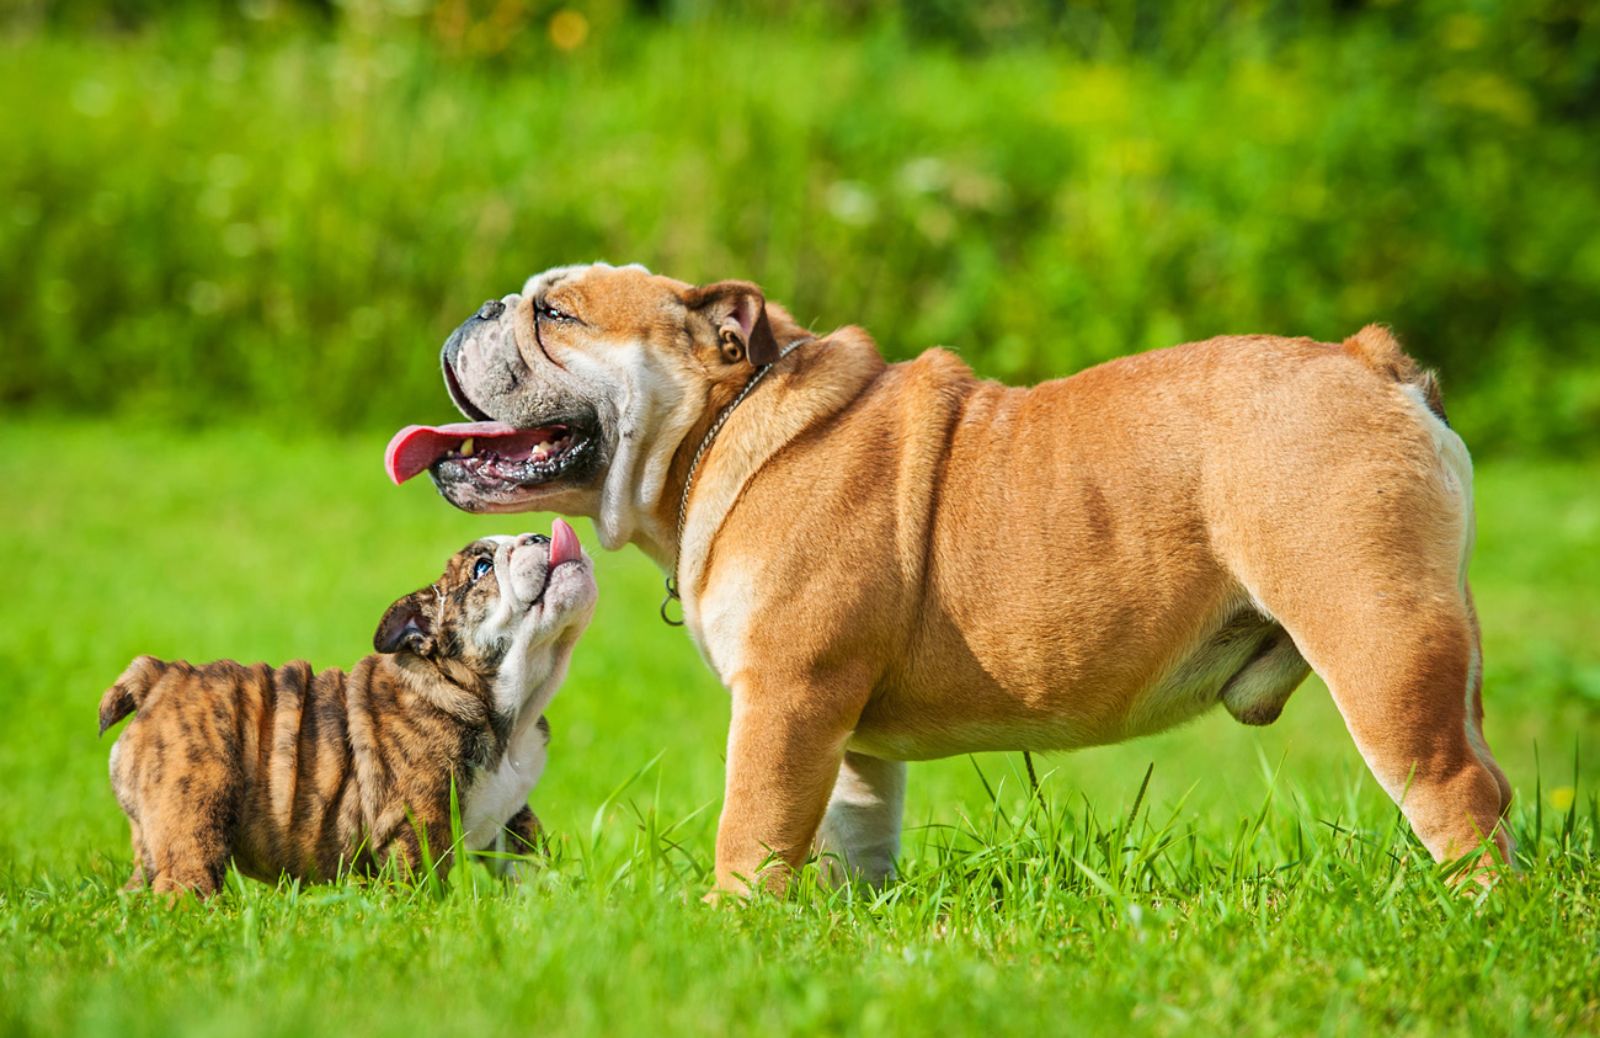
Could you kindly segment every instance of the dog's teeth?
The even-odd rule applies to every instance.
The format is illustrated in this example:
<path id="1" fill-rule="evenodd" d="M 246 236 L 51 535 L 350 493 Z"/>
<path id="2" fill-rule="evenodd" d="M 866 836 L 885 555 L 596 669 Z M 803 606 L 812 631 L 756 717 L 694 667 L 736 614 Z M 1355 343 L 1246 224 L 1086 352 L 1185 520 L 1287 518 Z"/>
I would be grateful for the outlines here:
<path id="1" fill-rule="evenodd" d="M 469 456 L 473 453 L 474 441 L 473 437 L 468 437 L 461 443 L 460 452 L 462 456 Z"/>

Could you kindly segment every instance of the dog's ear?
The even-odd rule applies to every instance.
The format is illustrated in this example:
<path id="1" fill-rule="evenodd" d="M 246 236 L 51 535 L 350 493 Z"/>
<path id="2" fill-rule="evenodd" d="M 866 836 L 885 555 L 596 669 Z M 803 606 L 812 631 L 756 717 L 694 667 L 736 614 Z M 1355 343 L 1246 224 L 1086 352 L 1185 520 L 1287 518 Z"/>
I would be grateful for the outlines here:
<path id="1" fill-rule="evenodd" d="M 767 315 L 764 294 L 756 284 L 743 281 L 722 281 L 694 288 L 684 300 L 689 309 L 703 315 L 717 331 L 723 357 L 731 363 L 746 358 L 752 365 L 762 366 L 778 360 L 779 351 Z"/>
<path id="2" fill-rule="evenodd" d="M 373 645 L 377 652 L 387 654 L 406 651 L 425 656 L 433 651 L 434 646 L 432 609 L 436 600 L 434 589 L 429 587 L 410 594 L 396 601 L 387 609 L 374 634 Z"/>

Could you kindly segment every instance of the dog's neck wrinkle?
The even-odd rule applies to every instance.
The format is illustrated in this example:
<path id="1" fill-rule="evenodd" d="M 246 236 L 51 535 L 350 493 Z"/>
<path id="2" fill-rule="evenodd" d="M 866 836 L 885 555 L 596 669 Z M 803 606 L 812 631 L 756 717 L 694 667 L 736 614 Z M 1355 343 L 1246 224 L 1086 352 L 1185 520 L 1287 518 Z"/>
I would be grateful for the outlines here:
<path id="1" fill-rule="evenodd" d="M 448 716 L 456 723 L 465 753 L 461 762 L 473 769 L 493 768 L 507 752 L 518 720 L 518 712 L 507 713 L 497 707 L 494 680 L 451 661 L 425 660 L 425 664 L 437 675 L 437 680 L 419 682 L 411 691 L 431 708 Z"/>
<path id="2" fill-rule="evenodd" d="M 682 542 L 669 544 L 670 554 L 657 562 L 670 572 L 675 567 L 686 619 L 692 631 L 697 629 L 696 604 L 711 544 L 750 479 L 779 451 L 814 425 L 840 414 L 863 394 L 887 366 L 869 334 L 850 326 L 793 352 L 769 380 L 735 409 L 718 435 L 716 447 L 706 452 L 688 503 Z M 700 440 L 686 437 L 687 457 L 657 509 L 672 513 L 667 529 L 676 530 L 676 512 L 688 466 Z M 717 407 L 710 411 L 700 437 L 716 418 Z"/>
<path id="3" fill-rule="evenodd" d="M 668 472 L 650 515 L 651 525 L 657 533 L 654 537 L 636 536 L 632 542 L 643 550 L 666 573 L 670 575 L 677 561 L 680 548 L 677 538 L 680 506 L 684 488 L 693 460 L 721 412 L 742 391 L 749 376 L 745 380 L 717 383 L 708 387 L 704 395 L 700 416 L 682 438 L 673 455 Z M 785 376 L 781 373 L 774 375 L 771 381 L 785 381 Z M 718 439 L 727 436 L 726 427 Z"/>
<path id="4" fill-rule="evenodd" d="M 699 379 L 682 380 L 677 365 L 654 366 L 651 350 L 642 355 L 644 381 L 670 390 L 664 394 L 646 393 L 641 400 L 625 398 L 612 424 L 620 433 L 616 453 L 602 487 L 594 518 L 601 543 L 610 551 L 632 542 L 667 572 L 676 560 L 678 516 L 672 504 L 680 500 L 688 467 L 720 411 L 742 392 L 759 370 L 741 365 L 735 373 L 711 385 Z M 791 345 L 817 342 L 817 336 L 797 322 L 780 304 L 768 303 L 767 314 L 777 340 Z M 642 442 L 636 434 L 639 429 L 652 430 L 652 442 Z M 682 349 L 693 350 L 693 339 L 685 329 Z"/>

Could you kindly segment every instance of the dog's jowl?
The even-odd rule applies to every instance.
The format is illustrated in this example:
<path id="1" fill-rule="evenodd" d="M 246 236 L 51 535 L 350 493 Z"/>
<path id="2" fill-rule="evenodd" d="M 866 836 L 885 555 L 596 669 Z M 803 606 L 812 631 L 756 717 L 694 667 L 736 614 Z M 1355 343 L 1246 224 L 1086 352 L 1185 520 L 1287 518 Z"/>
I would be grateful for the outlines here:
<path id="1" fill-rule="evenodd" d="M 111 749 L 112 788 L 130 823 L 136 865 L 129 886 L 210 894 L 217 889 L 230 862 L 247 875 L 270 881 L 284 875 L 323 881 L 343 872 L 372 870 L 395 858 L 404 870 L 450 866 L 453 796 L 467 849 L 533 849 L 538 823 L 526 802 L 545 765 L 550 730 L 542 713 L 557 690 L 597 598 L 591 564 L 570 527 L 558 520 L 552 536 L 485 537 L 455 554 L 437 582 L 400 599 L 386 611 L 373 638 L 376 651 L 347 672 L 295 662 L 279 667 L 223 661 L 199 665 L 140 656 L 106 693 L 100 704 L 100 731 L 137 712 Z"/>

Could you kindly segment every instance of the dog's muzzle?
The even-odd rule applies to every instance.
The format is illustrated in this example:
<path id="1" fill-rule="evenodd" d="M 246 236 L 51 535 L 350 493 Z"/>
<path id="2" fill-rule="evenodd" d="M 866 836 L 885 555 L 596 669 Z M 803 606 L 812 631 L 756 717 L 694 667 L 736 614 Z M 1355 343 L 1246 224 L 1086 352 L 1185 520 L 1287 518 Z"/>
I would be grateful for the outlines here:
<path id="1" fill-rule="evenodd" d="M 485 324 L 499 320 L 507 309 L 506 304 L 499 299 L 491 299 L 484 302 L 481 307 L 449 336 L 441 350 L 441 362 L 447 372 L 452 371 L 465 341 Z"/>

